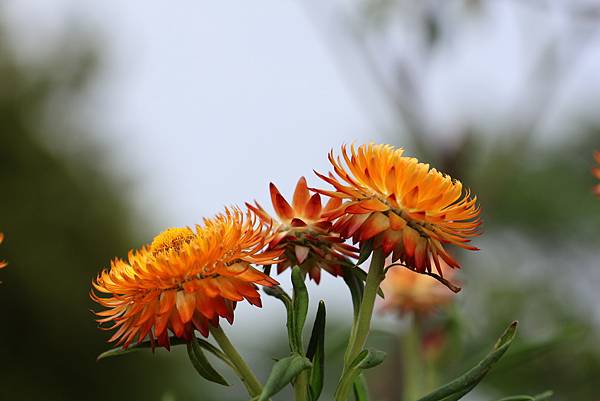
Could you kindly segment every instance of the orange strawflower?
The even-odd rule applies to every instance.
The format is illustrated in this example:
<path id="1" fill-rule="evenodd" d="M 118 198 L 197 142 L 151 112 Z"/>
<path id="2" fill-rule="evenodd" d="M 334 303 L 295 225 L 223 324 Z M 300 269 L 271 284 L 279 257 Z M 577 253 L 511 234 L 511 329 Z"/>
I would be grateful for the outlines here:
<path id="1" fill-rule="evenodd" d="M 600 151 L 596 151 L 595 150 L 594 155 L 595 160 L 598 165 L 597 167 L 593 168 L 592 172 L 597 179 L 600 179 Z M 594 188 L 594 192 L 596 196 L 600 197 L 600 184 L 597 184 Z"/>
<path id="2" fill-rule="evenodd" d="M 96 313 L 99 323 L 113 323 L 107 330 L 117 329 L 109 341 L 127 348 L 133 341 L 142 342 L 147 336 L 154 345 L 156 339 L 159 346 L 169 347 L 169 331 L 179 338 L 189 340 L 197 329 L 203 336 L 208 336 L 209 323 L 214 326 L 218 325 L 220 316 L 233 323 L 235 303 L 245 300 L 260 308 L 261 298 L 256 285 L 273 286 L 278 282 L 251 266 L 277 263 L 281 250 L 262 251 L 273 235 L 271 225 L 259 219 L 250 210 L 244 214 L 239 208 L 232 208 L 212 219 L 204 219 L 204 226 L 196 226 L 195 231 L 189 228 L 171 228 L 158 235 L 150 245 L 129 253 L 127 260 L 117 259 L 112 261 L 110 269 L 102 271 L 93 282 L 92 299 L 108 309 Z"/>
<path id="3" fill-rule="evenodd" d="M 404 267 L 394 267 L 389 269 L 381 285 L 386 298 L 382 302 L 382 310 L 388 312 L 396 312 L 401 315 L 406 313 L 427 314 L 442 306 L 449 304 L 454 297 L 454 293 L 445 286 L 431 277 L 417 273 Z M 442 260 L 442 269 L 448 280 L 452 278 L 454 271 L 448 268 Z"/>
<path id="4" fill-rule="evenodd" d="M 342 147 L 343 162 L 330 151 L 329 159 L 339 179 L 330 173 L 328 177 L 317 173 L 324 180 L 335 187 L 335 191 L 317 190 L 322 194 L 344 200 L 342 206 L 327 215 L 332 219 L 336 219 L 333 230 L 341 233 L 343 238 L 353 238 L 354 243 L 359 242 L 361 247 L 372 245 L 374 249 L 382 249 L 385 256 L 392 254 L 392 261 L 400 261 L 410 268 L 422 273 L 431 272 L 432 261 L 441 276 L 440 258 L 453 268 L 459 268 L 459 264 L 444 248 L 444 244 L 452 244 L 464 249 L 478 250 L 468 244 L 471 238 L 479 234 L 480 210 L 469 191 L 464 191 L 461 183 L 423 163 L 419 163 L 417 159 L 403 156 L 403 149 L 397 149 L 389 145 L 370 144 L 357 147 L 351 145 L 349 154 L 346 145 Z"/>
<path id="5" fill-rule="evenodd" d="M 282 272 L 289 267 L 298 265 L 318 284 L 321 278 L 321 268 L 334 276 L 340 276 L 344 265 L 352 266 L 347 257 L 357 258 L 357 249 L 345 243 L 336 232 L 332 231 L 332 223 L 324 215 L 340 207 L 342 203 L 341 199 L 333 198 L 323 207 L 320 196 L 317 192 L 311 195 L 307 187 L 306 179 L 302 176 L 297 183 L 293 197 L 292 206 L 287 202 L 273 183 L 270 184 L 270 191 L 273 207 L 279 219 L 279 223 L 276 229 L 277 233 L 269 245 L 270 249 L 284 249 L 285 259 L 278 263 L 278 273 Z M 255 205 L 246 204 L 262 219 L 267 222 L 272 219 L 266 211 L 256 201 Z"/>
<path id="6" fill-rule="evenodd" d="M 0 260 L 0 269 L 1 269 L 7 266 L 8 263 L 6 261 Z M 3 241 L 4 239 L 4 235 L 1 231 L 0 233 L 0 245 Z"/>

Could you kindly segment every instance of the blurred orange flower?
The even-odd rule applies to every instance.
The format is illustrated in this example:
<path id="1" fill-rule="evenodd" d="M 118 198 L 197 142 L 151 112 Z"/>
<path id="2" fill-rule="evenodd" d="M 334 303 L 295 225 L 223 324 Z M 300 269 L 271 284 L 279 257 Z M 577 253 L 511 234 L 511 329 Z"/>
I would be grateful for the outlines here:
<path id="1" fill-rule="evenodd" d="M 256 285 L 273 286 L 279 283 L 250 265 L 277 263 L 281 250 L 263 251 L 273 234 L 271 225 L 257 218 L 250 210 L 244 213 L 239 208 L 232 208 L 212 219 L 205 219 L 203 226 L 197 226 L 195 231 L 189 228 L 171 228 L 158 235 L 150 245 L 129 253 L 127 260 L 116 259 L 112 261 L 110 269 L 102 271 L 93 282 L 92 299 L 108 309 L 96 313 L 99 324 L 111 323 L 107 330 L 117 329 L 109 341 L 126 348 L 134 341 L 141 342 L 148 336 L 151 342 L 169 348 L 169 329 L 177 337 L 189 340 L 197 329 L 203 336 L 208 336 L 208 325 L 218 326 L 220 316 L 233 323 L 235 304 L 244 299 L 256 306 L 261 306 L 261 299 Z"/>
<path id="2" fill-rule="evenodd" d="M 7 266 L 7 262 L 6 261 L 0 260 L 0 269 L 1 269 Z M 4 235 L 1 231 L 0 233 L 0 245 L 3 241 L 4 239 Z"/>
<path id="3" fill-rule="evenodd" d="M 413 312 L 419 314 L 424 314 L 432 312 L 437 308 L 450 303 L 455 294 L 434 278 L 419 274 L 404 267 L 393 267 L 387 272 L 386 276 L 381 285 L 381 287 L 385 295 L 385 299 L 382 303 L 382 311 L 389 312 L 395 312 L 402 314 Z M 453 277 L 454 271 L 450 269 L 442 262 L 442 269 L 449 280 Z"/>
<path id="4" fill-rule="evenodd" d="M 593 169 L 592 171 L 594 175 L 597 179 L 600 179 L 600 151 L 596 151 L 594 154 L 594 157 L 598 166 L 594 168 Z M 600 184 L 597 184 L 594 188 L 594 192 L 596 196 L 600 197 Z"/>
<path id="5" fill-rule="evenodd" d="M 311 195 L 307 187 L 306 179 L 302 176 L 297 183 L 293 197 L 292 206 L 286 201 L 274 184 L 270 183 L 270 191 L 273 207 L 279 219 L 279 223 L 276 229 L 277 233 L 269 245 L 270 249 L 280 249 L 285 250 L 285 259 L 278 263 L 278 274 L 291 266 L 300 266 L 317 284 L 321 281 L 321 268 L 334 276 L 341 275 L 344 264 L 352 266 L 347 257 L 357 258 L 357 249 L 345 243 L 338 234 L 332 231 L 332 223 L 323 215 L 338 208 L 342 203 L 340 199 L 333 198 L 323 207 L 320 196 L 317 192 Z M 255 205 L 247 204 L 263 221 L 270 221 L 272 217 L 256 202 Z"/>
<path id="6" fill-rule="evenodd" d="M 341 206 L 326 215 L 331 219 L 338 219 L 332 228 L 344 238 L 352 238 L 354 243 L 359 242 L 362 249 L 370 239 L 374 249 L 382 249 L 385 256 L 392 254 L 392 261 L 400 261 L 418 272 L 431 272 L 432 261 L 441 276 L 440 258 L 453 268 L 461 266 L 446 250 L 443 244 L 452 244 L 468 250 L 478 250 L 468 244 L 473 237 L 479 234 L 480 210 L 469 191 L 464 191 L 461 183 L 423 163 L 419 163 L 417 159 L 403 156 L 403 149 L 396 149 L 390 145 L 370 144 L 357 147 L 352 145 L 348 153 L 346 146 L 342 146 L 343 161 L 330 152 L 329 159 L 339 179 L 331 173 L 327 176 L 317 173 L 324 180 L 335 187 L 335 191 L 317 190 L 321 194 L 344 200 Z"/>

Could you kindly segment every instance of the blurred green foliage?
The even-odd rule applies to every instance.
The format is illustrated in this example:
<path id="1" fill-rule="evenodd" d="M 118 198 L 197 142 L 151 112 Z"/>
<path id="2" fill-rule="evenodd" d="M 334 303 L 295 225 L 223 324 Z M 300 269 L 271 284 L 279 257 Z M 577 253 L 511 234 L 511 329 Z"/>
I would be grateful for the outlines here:
<path id="1" fill-rule="evenodd" d="M 131 210 L 124 200 L 126 190 L 118 186 L 102 169 L 102 151 L 83 141 L 91 132 L 66 119 L 45 117 L 57 110 L 57 103 L 68 105 L 79 101 L 94 72 L 96 53 L 89 44 L 68 39 L 50 52 L 50 58 L 28 63 L 19 58 L 3 34 L 0 39 L 0 229 L 7 236 L 0 248 L 1 259 L 9 260 L 9 266 L 0 272 L 0 378 L 0 400 L 159 400 L 173 388 L 177 399 L 191 389 L 179 382 L 188 377 L 179 375 L 175 363 L 190 363 L 180 354 L 160 361 L 149 354 L 96 363 L 96 355 L 109 347 L 106 341 L 110 334 L 97 329 L 91 309 L 95 308 L 89 298 L 90 283 L 95 274 L 115 255 L 125 255 L 128 249 L 138 243 L 131 221 Z M 79 144 L 74 148 L 69 147 L 72 140 Z"/>

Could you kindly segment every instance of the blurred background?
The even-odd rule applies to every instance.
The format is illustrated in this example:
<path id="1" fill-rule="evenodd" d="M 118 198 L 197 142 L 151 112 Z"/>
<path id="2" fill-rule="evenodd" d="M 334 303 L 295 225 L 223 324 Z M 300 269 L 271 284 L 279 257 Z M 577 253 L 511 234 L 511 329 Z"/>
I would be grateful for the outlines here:
<path id="1" fill-rule="evenodd" d="M 96 363 L 95 357 L 107 347 L 108 334 L 96 329 L 89 294 L 91 279 L 114 258 L 147 242 L 164 227 L 193 225 L 230 204 L 256 199 L 265 205 L 270 180 L 289 196 L 300 174 L 317 184 L 312 169 L 327 171 L 326 152 L 344 143 L 374 141 L 406 147 L 406 152 L 462 180 L 479 198 L 484 211 L 485 234 L 475 242 L 483 251 L 473 255 L 460 255 L 464 267 L 458 275 L 464 287 L 451 308 L 453 344 L 441 375 L 452 379 L 479 358 L 512 319 L 521 321 L 520 337 L 510 353 L 467 400 L 490 400 L 507 395 L 555 390 L 556 400 L 587 401 L 599 398 L 596 381 L 600 374 L 600 250 L 600 201 L 592 195 L 593 149 L 600 149 L 600 1 L 553 0 L 427 1 L 390 0 L 202 1 L 167 2 L 46 0 L 5 0 L 0 6 L 0 230 L 7 236 L 0 253 L 11 265 L 0 273 L 0 400 L 244 400 L 241 387 L 221 388 L 200 381 L 183 351 L 139 353 Z M 262 312 L 241 305 L 230 335 L 265 378 L 272 356 L 285 356 L 284 312 L 279 304 L 268 299 Z M 371 379 L 377 401 L 399 401 L 395 352 L 406 322 L 391 315 L 376 319 L 373 340 L 391 355 Z M 344 331 L 350 323 L 351 305 L 342 281 L 326 278 L 318 288 L 311 283 L 308 290 L 327 301 L 331 317 L 327 331 L 331 360 L 327 374 L 334 380 Z"/>

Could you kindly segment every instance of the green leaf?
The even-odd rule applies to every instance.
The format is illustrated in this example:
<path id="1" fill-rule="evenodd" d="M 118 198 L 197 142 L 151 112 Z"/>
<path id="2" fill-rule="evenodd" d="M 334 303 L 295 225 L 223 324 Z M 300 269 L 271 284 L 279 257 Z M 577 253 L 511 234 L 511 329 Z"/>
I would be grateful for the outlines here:
<path id="1" fill-rule="evenodd" d="M 309 297 L 305 282 L 305 276 L 300 267 L 295 266 L 292 271 L 293 297 L 293 330 L 296 348 L 291 351 L 303 354 L 302 343 L 302 335 L 308 311 Z"/>
<path id="2" fill-rule="evenodd" d="M 356 265 L 360 265 L 366 261 L 369 257 L 371 254 L 373 250 L 373 239 L 369 240 L 361 243 L 358 260 L 357 259 Z"/>
<path id="3" fill-rule="evenodd" d="M 460 377 L 441 387 L 417 401 L 452 401 L 457 400 L 472 390 L 483 378 L 497 361 L 503 356 L 510 346 L 515 338 L 517 327 L 517 322 L 513 322 L 506 330 L 497 342 L 491 352 L 473 368 Z"/>
<path id="4" fill-rule="evenodd" d="M 372 368 L 382 363 L 386 357 L 386 353 L 382 351 L 371 349 L 365 349 L 359 353 L 359 354 L 350 365 L 340 380 L 335 396 L 336 400 L 340 396 L 344 397 L 349 393 L 350 389 L 354 387 L 356 379 L 362 374 L 363 370 Z"/>
<path id="5" fill-rule="evenodd" d="M 126 349 L 119 347 L 108 350 L 100 354 L 97 358 L 98 361 L 112 357 L 119 356 L 152 348 L 152 344 L 149 340 L 138 344 L 132 345 Z M 204 339 L 196 338 L 198 345 L 231 366 L 232 366 L 228 357 L 220 350 Z M 171 336 L 170 341 L 171 346 L 185 345 L 188 343 L 186 340 Z"/>
<path id="6" fill-rule="evenodd" d="M 295 354 L 289 357 L 284 358 L 275 363 L 259 398 L 258 401 L 267 401 L 272 396 L 276 394 L 287 385 L 293 381 L 299 373 L 311 367 L 312 365 L 309 359 L 298 354 Z"/>
<path id="7" fill-rule="evenodd" d="M 508 397 L 502 399 L 497 401 L 542 401 L 550 399 L 552 397 L 553 393 L 552 391 L 548 391 L 541 394 L 534 396 L 521 395 Z"/>
<path id="8" fill-rule="evenodd" d="M 187 345 L 187 350 L 189 358 L 197 372 L 204 378 L 209 381 L 225 386 L 229 386 L 228 382 L 214 369 L 204 354 L 203 350 L 195 336 L 191 340 Z"/>
<path id="9" fill-rule="evenodd" d="M 312 364 L 311 374 L 309 384 L 309 388 L 312 401 L 316 401 L 320 396 L 323 388 L 324 374 L 324 363 L 325 361 L 324 350 L 326 315 L 326 310 L 324 301 L 321 300 L 318 307 L 307 352 L 307 358 L 311 360 Z"/>
<path id="10" fill-rule="evenodd" d="M 351 297 L 353 305 L 354 319 L 356 320 L 359 312 L 362 299 L 364 291 L 364 281 L 358 278 L 354 271 L 357 268 L 353 266 L 351 267 L 345 267 L 343 271 L 342 276 L 351 293 Z"/>
<path id="11" fill-rule="evenodd" d="M 359 267 L 357 266 L 353 269 L 354 273 L 362 282 L 366 282 L 367 278 L 367 272 L 366 272 Z M 383 300 L 384 298 L 384 294 L 381 288 L 378 288 L 377 293 Z"/>
<path id="12" fill-rule="evenodd" d="M 364 375 L 360 374 L 353 382 L 353 390 L 355 401 L 369 401 L 370 397 L 369 396 L 367 383 Z"/>
<path id="13" fill-rule="evenodd" d="M 386 356 L 385 352 L 373 349 L 366 349 L 361 352 L 351 364 L 350 369 L 358 369 L 363 370 L 372 368 L 381 364 L 384 360 Z"/>
<path id="14" fill-rule="evenodd" d="M 295 353 L 299 348 L 297 344 L 297 339 L 295 334 L 294 325 L 294 317 L 293 304 L 292 300 L 286 292 L 279 286 L 273 287 L 263 287 L 263 291 L 268 295 L 276 298 L 280 300 L 284 305 L 286 309 L 287 317 L 286 327 L 287 327 L 288 339 L 290 350 Z"/>

